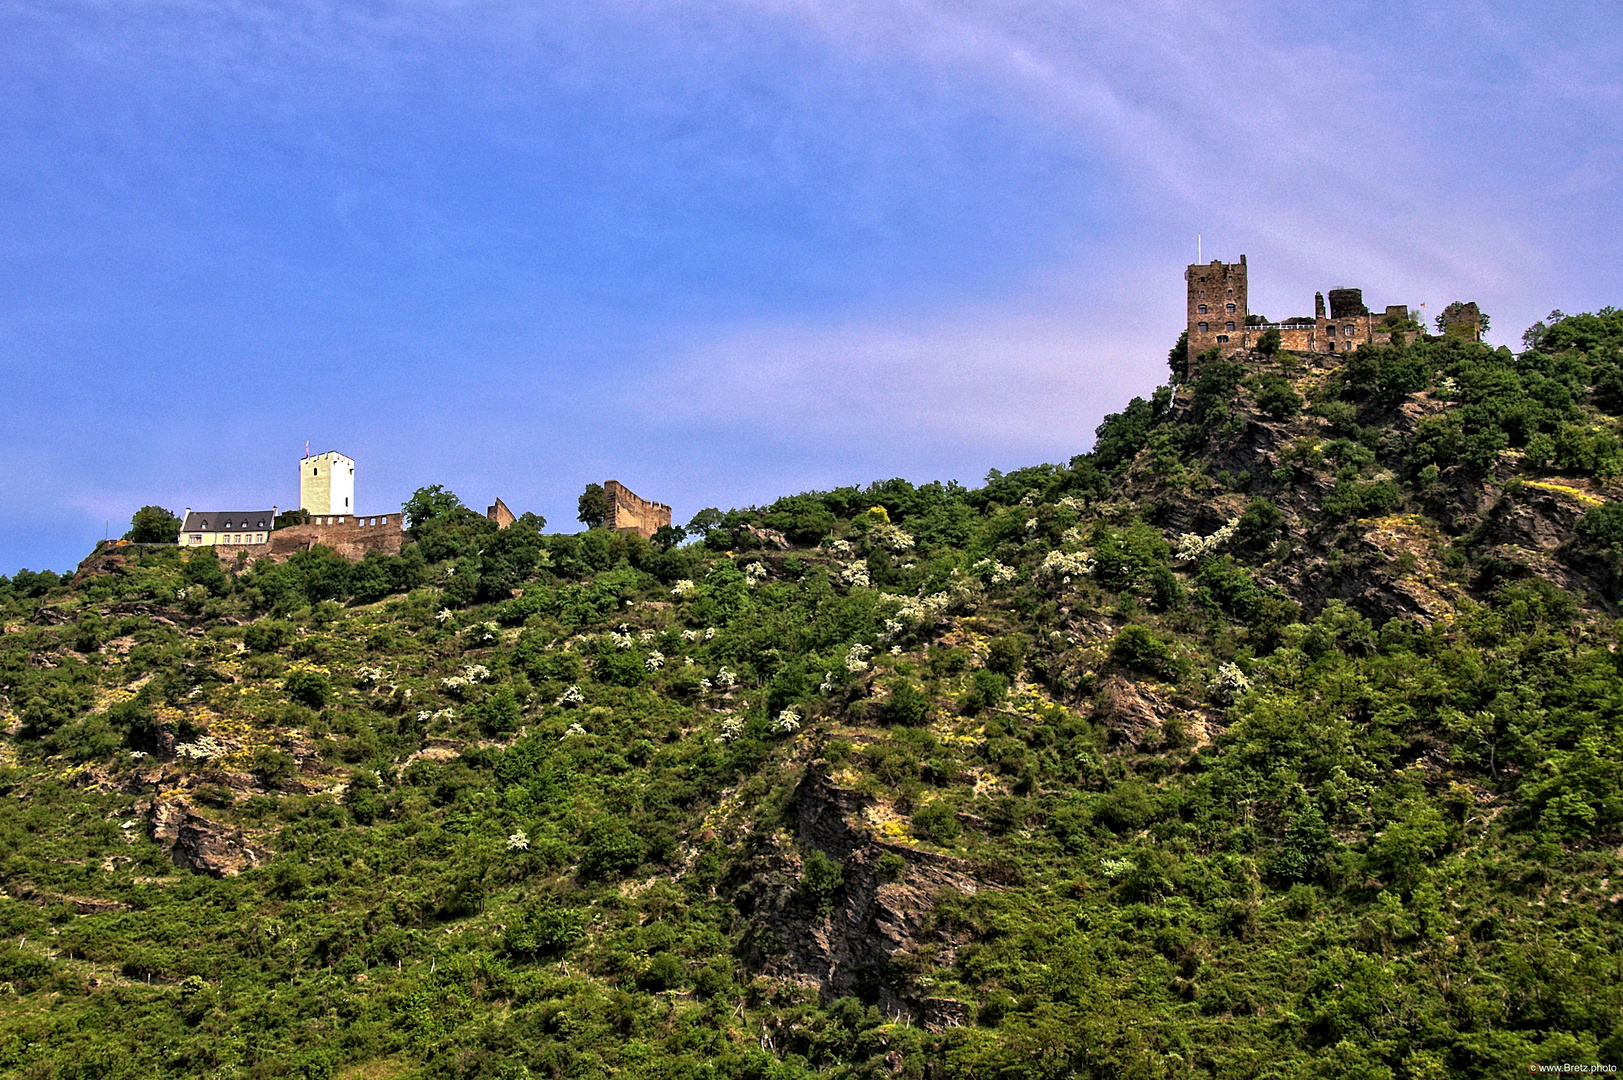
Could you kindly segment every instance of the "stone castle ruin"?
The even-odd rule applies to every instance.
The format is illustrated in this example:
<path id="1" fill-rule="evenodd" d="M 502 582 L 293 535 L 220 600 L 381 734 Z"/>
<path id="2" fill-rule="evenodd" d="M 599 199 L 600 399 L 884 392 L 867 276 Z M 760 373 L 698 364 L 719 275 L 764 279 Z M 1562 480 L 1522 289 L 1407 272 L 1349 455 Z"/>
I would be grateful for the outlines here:
<path id="1" fill-rule="evenodd" d="M 604 496 L 607 508 L 603 523 L 604 527 L 611 530 L 634 531 L 646 538 L 651 537 L 658 528 L 672 524 L 672 511 L 669 505 L 643 500 L 612 478 L 603 484 Z"/>
<path id="2" fill-rule="evenodd" d="M 1314 318 L 1298 317 L 1275 323 L 1249 321 L 1246 257 L 1242 255 L 1239 263 L 1192 264 L 1186 269 L 1189 359 L 1214 348 L 1223 356 L 1254 348 L 1263 334 L 1271 330 L 1279 332 L 1281 350 L 1330 355 L 1352 351 L 1360 344 L 1390 344 L 1393 334 L 1410 332 L 1413 320 L 1407 305 L 1390 305 L 1378 314 L 1366 307 L 1359 288 L 1337 288 L 1329 290 L 1328 312 L 1324 293 L 1315 294 Z"/>

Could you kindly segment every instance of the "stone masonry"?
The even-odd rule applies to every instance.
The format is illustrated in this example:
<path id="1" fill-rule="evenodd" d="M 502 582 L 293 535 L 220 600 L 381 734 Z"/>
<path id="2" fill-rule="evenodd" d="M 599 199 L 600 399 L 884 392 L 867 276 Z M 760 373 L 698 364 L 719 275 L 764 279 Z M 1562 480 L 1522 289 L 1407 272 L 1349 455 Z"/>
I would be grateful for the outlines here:
<path id="1" fill-rule="evenodd" d="M 286 526 L 270 533 L 266 542 L 255 544 L 217 544 L 214 549 L 223 560 L 241 553 L 250 559 L 268 556 L 280 562 L 297 551 L 308 550 L 318 545 L 330 547 L 341 556 L 352 561 L 360 561 L 371 549 L 393 555 L 399 554 L 405 538 L 402 514 L 356 516 L 326 515 L 313 517 L 309 524 Z"/>
<path id="2" fill-rule="evenodd" d="M 651 537 L 659 527 L 672 525 L 672 511 L 670 506 L 645 500 L 637 496 L 615 480 L 608 480 L 603 485 L 607 511 L 604 522 L 605 527 L 613 530 L 636 531 L 646 538 Z"/>
<path id="3" fill-rule="evenodd" d="M 1248 281 L 1245 255 L 1236 263 L 1191 264 L 1187 269 L 1188 355 L 1191 359 L 1215 347 L 1224 357 L 1253 347 L 1264 332 L 1278 330 L 1283 350 L 1324 354 L 1345 353 L 1364 343 L 1389 343 L 1394 331 L 1406 331 L 1411 322 L 1408 307 L 1392 304 L 1379 313 L 1372 313 L 1363 302 L 1361 288 L 1331 289 L 1328 312 L 1323 293 L 1316 294 L 1314 319 L 1292 319 L 1279 323 L 1248 325 Z"/>

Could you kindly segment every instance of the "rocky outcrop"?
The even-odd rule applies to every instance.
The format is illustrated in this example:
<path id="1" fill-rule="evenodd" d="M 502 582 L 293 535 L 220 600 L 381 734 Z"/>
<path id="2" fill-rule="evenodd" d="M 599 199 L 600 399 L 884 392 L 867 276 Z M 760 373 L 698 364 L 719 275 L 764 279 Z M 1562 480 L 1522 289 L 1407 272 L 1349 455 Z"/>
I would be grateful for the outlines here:
<path id="1" fill-rule="evenodd" d="M 183 800 L 153 797 L 149 809 L 153 838 L 169 855 L 176 864 L 216 877 L 233 877 L 243 870 L 259 866 L 271 857 L 270 851 L 247 838 L 242 831 L 204 817 Z"/>
<path id="2" fill-rule="evenodd" d="M 773 955 L 757 955 L 765 974 L 814 986 L 825 999 L 853 994 L 877 1004 L 888 1013 L 922 1011 L 922 1004 L 910 990 L 906 972 L 921 949 L 930 951 L 929 965 L 951 965 L 965 942 L 932 926 L 930 916 L 945 893 L 973 893 L 984 887 L 970 862 L 875 839 L 862 825 L 864 811 L 873 801 L 859 792 L 839 787 L 816 767 L 809 769 L 796 795 L 796 843 L 774 843 L 758 862 L 738 902 L 757 925 L 767 930 L 777 948 Z M 828 911 L 816 911 L 794 886 L 801 876 L 802 851 L 816 851 L 841 865 L 842 882 Z M 883 877 L 877 864 L 887 854 L 899 855 L 903 869 Z"/>

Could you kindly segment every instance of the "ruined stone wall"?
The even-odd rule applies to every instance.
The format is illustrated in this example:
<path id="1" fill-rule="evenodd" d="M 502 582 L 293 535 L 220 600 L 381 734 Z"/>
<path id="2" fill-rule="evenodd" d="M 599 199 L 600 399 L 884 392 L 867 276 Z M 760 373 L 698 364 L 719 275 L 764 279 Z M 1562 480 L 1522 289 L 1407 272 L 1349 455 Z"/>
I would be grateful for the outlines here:
<path id="1" fill-rule="evenodd" d="M 615 530 L 635 531 L 646 537 L 651 537 L 659 527 L 672 525 L 671 506 L 642 499 L 614 480 L 607 480 L 603 486 L 608 509 L 604 524 L 607 528 Z"/>
<path id="2" fill-rule="evenodd" d="M 360 561 L 368 551 L 374 550 L 393 555 L 399 554 L 404 541 L 403 519 L 400 513 L 354 517 L 343 515 L 314 517 L 309 524 L 284 527 L 271 533 L 267 542 L 262 544 L 216 544 L 217 555 L 223 559 L 233 558 L 239 551 L 251 559 L 268 556 L 281 561 L 293 553 L 321 545 L 330 547 L 343 557 L 352 561 Z"/>

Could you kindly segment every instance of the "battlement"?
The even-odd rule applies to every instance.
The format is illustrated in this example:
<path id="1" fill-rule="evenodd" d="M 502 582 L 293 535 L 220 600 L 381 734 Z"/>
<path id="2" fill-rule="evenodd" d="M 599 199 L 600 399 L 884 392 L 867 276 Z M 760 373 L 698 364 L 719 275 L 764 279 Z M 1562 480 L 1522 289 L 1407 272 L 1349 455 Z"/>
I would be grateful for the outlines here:
<path id="1" fill-rule="evenodd" d="M 604 526 L 612 530 L 635 531 L 646 537 L 651 537 L 658 528 L 672 524 L 672 511 L 670 506 L 642 499 L 615 480 L 607 480 L 603 486 L 607 512 L 604 519 Z"/>

